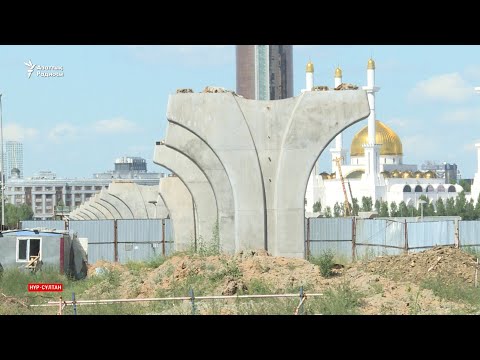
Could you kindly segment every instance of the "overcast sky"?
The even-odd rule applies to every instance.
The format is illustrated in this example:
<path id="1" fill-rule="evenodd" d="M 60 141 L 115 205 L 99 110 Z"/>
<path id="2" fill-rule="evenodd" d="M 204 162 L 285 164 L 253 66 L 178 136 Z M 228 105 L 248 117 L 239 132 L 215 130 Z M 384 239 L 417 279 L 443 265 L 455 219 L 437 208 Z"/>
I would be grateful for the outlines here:
<path id="1" fill-rule="evenodd" d="M 168 95 L 177 89 L 188 87 L 200 92 L 207 84 L 235 89 L 235 47 L 226 45 L 136 46 L 0 46 L 0 89 L 3 107 L 4 140 L 18 140 L 24 143 L 24 176 L 30 176 L 40 170 L 51 170 L 61 177 L 89 177 L 94 173 L 112 169 L 116 157 L 129 155 L 146 157 L 149 171 L 165 171 L 152 162 L 155 142 L 163 138 L 166 126 L 165 115 Z M 294 47 L 294 90 L 297 95 L 305 85 L 305 66 L 310 58 L 315 66 L 315 84 L 332 86 L 335 66 L 339 65 L 343 71 L 343 81 L 366 86 L 366 69 L 368 58 L 372 55 L 376 63 L 376 82 L 381 88 L 376 101 L 377 118 L 391 127 L 402 139 L 405 163 L 419 165 L 426 160 L 444 161 L 458 164 L 464 178 L 474 177 L 476 162 L 475 143 L 480 141 L 480 95 L 474 93 L 473 87 L 480 86 L 480 46 L 345 46 L 301 45 Z M 63 66 L 63 77 L 37 77 L 39 66 Z M 345 131 L 344 145 L 349 147 L 354 133 L 367 124 L 366 119 Z M 330 171 L 330 155 L 326 152 L 320 159 L 320 169 Z M 30 61 L 37 66 L 29 79 L 25 63 Z"/>

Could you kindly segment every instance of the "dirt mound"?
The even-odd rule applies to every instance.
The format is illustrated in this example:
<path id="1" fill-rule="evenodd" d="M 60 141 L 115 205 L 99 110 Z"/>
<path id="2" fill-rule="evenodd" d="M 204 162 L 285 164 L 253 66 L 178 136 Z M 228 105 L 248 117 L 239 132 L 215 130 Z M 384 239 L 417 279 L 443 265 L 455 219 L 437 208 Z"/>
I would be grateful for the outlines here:
<path id="1" fill-rule="evenodd" d="M 362 267 L 366 271 L 396 279 L 406 281 L 410 281 L 418 284 L 427 279 L 435 277 L 444 279 L 448 282 L 456 282 L 460 281 L 473 284 L 475 277 L 475 271 L 478 267 L 476 258 L 468 253 L 450 246 L 439 246 L 422 252 L 393 256 L 379 257 L 369 262 L 365 263 Z"/>
<path id="2" fill-rule="evenodd" d="M 335 269 L 333 277 L 327 278 L 322 277 L 317 266 L 303 259 L 287 258 L 270 256 L 266 251 L 253 251 L 243 252 L 234 256 L 224 255 L 203 256 L 188 254 L 177 254 L 167 258 L 162 264 L 144 263 L 131 263 L 123 265 L 105 262 L 99 262 L 89 267 L 88 275 L 93 284 L 81 297 L 86 298 L 132 298 L 188 296 L 190 288 L 194 290 L 196 296 L 209 295 L 261 294 L 276 293 L 297 293 L 302 285 L 308 293 L 318 292 L 327 294 L 330 289 L 336 289 L 345 285 L 361 293 L 362 303 L 358 312 L 362 314 L 447 314 L 465 311 L 465 304 L 447 301 L 435 295 L 432 291 L 421 286 L 422 281 L 427 277 L 448 276 L 453 282 L 456 278 L 471 284 L 474 280 L 476 258 L 453 247 L 438 247 L 424 252 L 398 256 L 380 257 L 368 262 L 359 262 Z M 188 302 L 172 304 L 171 313 L 189 313 L 191 309 Z M 199 302 L 198 313 L 208 313 L 212 311 L 210 302 Z M 236 308 L 224 303 L 220 313 L 236 313 Z"/>

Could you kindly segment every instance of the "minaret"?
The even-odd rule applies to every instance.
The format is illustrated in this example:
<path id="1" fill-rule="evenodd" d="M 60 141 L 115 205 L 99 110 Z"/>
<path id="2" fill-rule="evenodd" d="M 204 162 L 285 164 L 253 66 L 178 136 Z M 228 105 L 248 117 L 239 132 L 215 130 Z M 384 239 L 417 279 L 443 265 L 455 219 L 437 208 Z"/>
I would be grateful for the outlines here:
<path id="1" fill-rule="evenodd" d="M 334 159 L 338 157 L 342 157 L 341 165 L 344 165 L 346 161 L 345 162 L 346 153 L 346 149 L 343 149 L 343 136 L 340 132 L 335 139 L 335 148 L 330 149 L 332 156 L 332 172 L 336 172 L 336 178 L 339 179 L 340 177 L 337 165 Z M 335 88 L 339 86 L 342 82 L 342 71 L 340 67 L 337 67 L 335 71 L 334 84 Z"/>
<path id="2" fill-rule="evenodd" d="M 379 149 L 381 144 L 375 144 L 376 125 L 375 122 L 376 117 L 375 112 L 375 94 L 380 88 L 375 86 L 375 63 L 373 59 L 369 59 L 367 66 L 367 85 L 362 88 L 366 91 L 370 109 L 370 113 L 368 119 L 368 138 L 367 143 L 363 145 L 365 152 L 365 175 L 369 184 L 370 184 L 373 202 L 377 201 L 377 190 L 376 188 L 379 182 L 380 165 L 379 164 Z"/>
<path id="3" fill-rule="evenodd" d="M 312 91 L 312 90 L 314 86 L 314 66 L 310 59 L 306 66 L 306 88 L 301 91 L 303 92 L 308 91 Z"/>
<path id="4" fill-rule="evenodd" d="M 313 213 L 313 205 L 315 201 L 314 186 L 315 188 L 317 183 L 316 180 L 316 176 L 318 176 L 318 161 L 316 161 L 308 180 L 307 185 L 305 196 L 305 202 L 306 200 L 305 209 L 306 213 Z M 306 87 L 302 91 L 302 93 L 308 91 L 312 91 L 314 84 L 314 66 L 310 59 L 306 66 Z"/>

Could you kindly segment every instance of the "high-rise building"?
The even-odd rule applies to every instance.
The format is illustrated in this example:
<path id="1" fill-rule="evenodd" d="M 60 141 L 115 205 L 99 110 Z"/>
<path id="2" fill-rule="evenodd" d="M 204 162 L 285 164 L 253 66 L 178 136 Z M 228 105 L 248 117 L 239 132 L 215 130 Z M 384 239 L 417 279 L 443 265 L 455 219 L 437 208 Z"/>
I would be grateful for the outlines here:
<path id="1" fill-rule="evenodd" d="M 6 177 L 9 178 L 13 176 L 16 177 L 22 178 L 24 173 L 23 172 L 23 143 L 16 141 L 6 141 L 5 148 L 5 160 L 4 169 Z"/>
<path id="2" fill-rule="evenodd" d="M 236 45 L 236 79 L 237 83 L 236 92 L 246 98 L 260 100 L 275 100 L 288 98 L 293 96 L 293 50 L 292 45 Z"/>

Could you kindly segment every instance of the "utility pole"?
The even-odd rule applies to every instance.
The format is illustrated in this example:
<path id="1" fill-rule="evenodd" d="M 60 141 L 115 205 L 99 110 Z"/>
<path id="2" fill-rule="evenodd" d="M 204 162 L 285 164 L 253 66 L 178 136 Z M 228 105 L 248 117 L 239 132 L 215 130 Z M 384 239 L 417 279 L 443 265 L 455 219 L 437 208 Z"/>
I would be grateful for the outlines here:
<path id="1" fill-rule="evenodd" d="M 2 232 L 5 226 L 5 203 L 4 190 L 5 186 L 4 181 L 5 178 L 4 173 L 4 162 L 3 141 L 3 127 L 2 106 L 2 95 L 0 92 L 0 132 L 1 164 L 1 203 L 2 207 L 1 222 L 1 230 Z"/>

